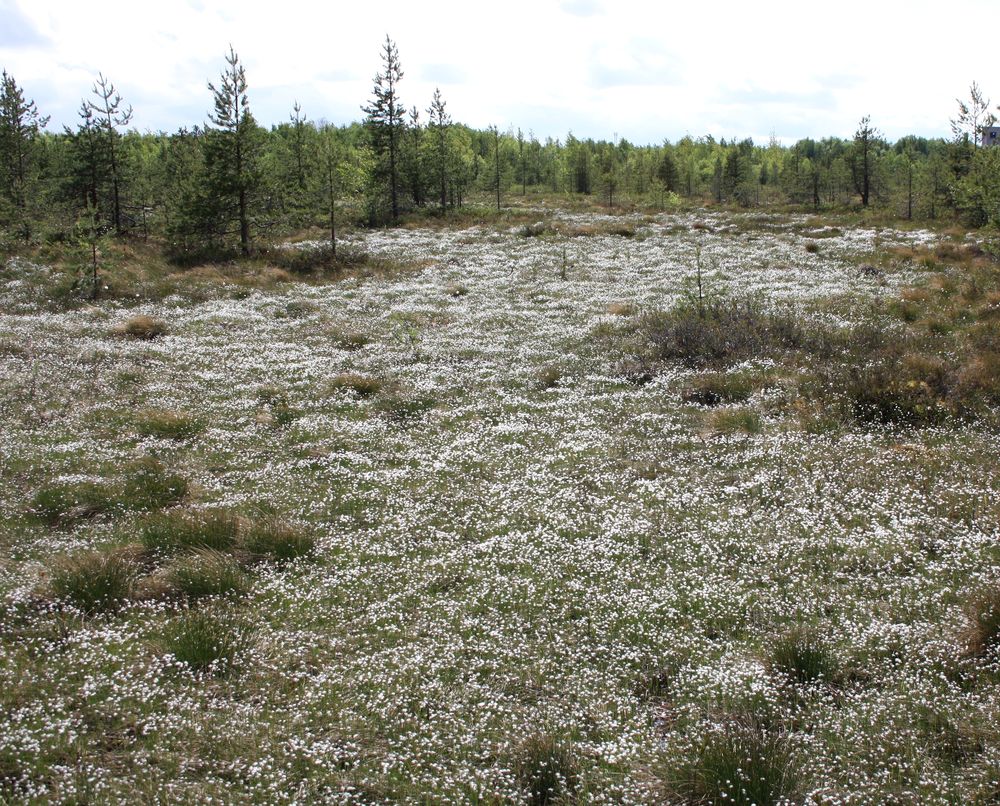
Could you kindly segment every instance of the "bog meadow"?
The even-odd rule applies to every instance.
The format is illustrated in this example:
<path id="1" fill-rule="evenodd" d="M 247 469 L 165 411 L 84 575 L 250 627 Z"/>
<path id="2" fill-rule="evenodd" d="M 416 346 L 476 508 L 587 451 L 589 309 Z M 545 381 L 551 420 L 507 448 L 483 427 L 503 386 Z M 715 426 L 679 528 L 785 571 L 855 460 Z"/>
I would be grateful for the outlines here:
<path id="1" fill-rule="evenodd" d="M 315 124 L 296 102 L 287 123 L 265 129 L 254 121 L 246 72 L 232 49 L 204 97 L 210 123 L 165 135 L 130 130 L 131 107 L 103 74 L 83 100 L 78 128 L 56 132 L 13 76 L 4 72 L 0 135 L 0 803 L 960 804 L 1000 800 L 1000 148 L 979 144 L 995 109 L 974 83 L 944 138 L 886 140 L 868 117 L 851 138 L 763 144 L 701 137 L 652 146 L 473 129 L 454 121 L 440 92 L 423 111 L 401 105 L 399 52 L 388 38 L 362 124 Z"/>

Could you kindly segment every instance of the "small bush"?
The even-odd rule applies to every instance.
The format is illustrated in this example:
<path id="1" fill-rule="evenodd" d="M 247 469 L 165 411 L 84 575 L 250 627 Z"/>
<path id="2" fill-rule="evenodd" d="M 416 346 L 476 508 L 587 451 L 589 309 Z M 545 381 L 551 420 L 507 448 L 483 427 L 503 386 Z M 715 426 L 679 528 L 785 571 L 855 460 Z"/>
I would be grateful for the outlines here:
<path id="1" fill-rule="evenodd" d="M 115 504 L 115 497 L 113 492 L 107 485 L 90 482 L 58 482 L 41 487 L 35 494 L 32 500 L 31 509 L 34 514 L 52 526 L 66 525 L 98 515 L 112 509 Z"/>
<path id="2" fill-rule="evenodd" d="M 805 250 L 807 253 L 814 254 L 818 253 L 820 250 L 819 244 L 814 241 L 808 241 L 805 245 Z"/>
<path id="3" fill-rule="evenodd" d="M 804 346 L 808 335 L 800 322 L 790 313 L 766 311 L 759 302 L 748 298 L 741 300 L 684 303 L 666 313 L 654 314 L 646 318 L 645 327 L 654 346 L 655 357 L 661 360 L 678 361 L 690 367 L 723 366 L 751 358 L 768 357 Z"/>
<path id="4" fill-rule="evenodd" d="M 936 424 L 944 421 L 950 413 L 946 404 L 926 381 L 914 378 L 907 378 L 898 365 L 883 360 L 874 364 L 850 367 L 843 375 L 843 388 L 850 402 L 850 411 L 854 418 L 865 423 L 889 425 L 919 425 Z"/>
<path id="5" fill-rule="evenodd" d="M 513 772 L 518 783 L 527 796 L 527 802 L 533 806 L 542 806 L 571 800 L 578 786 L 579 771 L 574 755 L 567 744 L 549 736 L 535 736 L 526 740 L 516 752 L 513 765 Z"/>
<path id="6" fill-rule="evenodd" d="M 753 392 L 753 386 L 750 380 L 746 375 L 713 373 L 695 378 L 691 386 L 682 390 L 681 397 L 684 402 L 707 406 L 714 406 L 726 403 L 738 403 L 747 401 Z"/>
<path id="7" fill-rule="evenodd" d="M 539 221 L 532 224 L 527 224 L 521 227 L 519 231 L 520 236 L 526 238 L 541 237 L 556 234 L 556 230 L 549 224 L 543 221 Z"/>
<path id="8" fill-rule="evenodd" d="M 683 799 L 688 803 L 772 804 L 792 800 L 799 794 L 799 777 L 788 738 L 776 730 L 767 728 L 750 715 L 729 719 L 723 726 L 708 726 L 694 741 L 693 756 L 668 771 L 666 783 L 668 797 Z"/>
<path id="9" fill-rule="evenodd" d="M 329 244 L 316 245 L 309 244 L 271 249 L 267 252 L 267 259 L 276 266 L 293 274 L 302 275 L 335 270 L 337 266 L 332 250 Z"/>
<path id="10" fill-rule="evenodd" d="M 313 536 L 290 525 L 273 518 L 255 521 L 245 530 L 241 540 L 242 547 L 251 554 L 276 560 L 280 562 L 287 561 L 312 554 L 315 548 L 315 540 Z"/>
<path id="11" fill-rule="evenodd" d="M 152 340 L 165 334 L 169 331 L 166 323 L 159 319 L 148 315 L 136 315 L 115 327 L 115 334 L 142 340 Z"/>
<path id="12" fill-rule="evenodd" d="M 166 410 L 153 409 L 143 411 L 138 414 L 136 421 L 136 430 L 141 436 L 181 440 L 189 439 L 204 430 L 204 422 L 200 419 L 186 413 Z"/>
<path id="13" fill-rule="evenodd" d="M 249 647 L 251 636 L 249 628 L 238 619 L 200 610 L 189 610 L 167 626 L 161 638 L 161 647 L 179 662 L 198 672 L 208 672 L 220 676 L 234 671 L 240 657 Z"/>
<path id="14" fill-rule="evenodd" d="M 137 569 L 126 552 L 112 550 L 99 551 L 86 551 L 56 559 L 53 564 L 49 583 L 52 594 L 57 598 L 67 600 L 82 610 L 89 613 L 113 609 L 119 606 L 129 598 L 136 578 Z"/>
<path id="15" fill-rule="evenodd" d="M 140 540 L 147 549 L 162 555 L 169 555 L 193 549 L 211 549 L 221 551 L 228 550 L 236 544 L 239 527 L 239 518 L 227 510 L 218 509 L 195 512 L 169 512 L 150 518 L 140 527 Z"/>
<path id="16" fill-rule="evenodd" d="M 331 387 L 335 390 L 349 390 L 357 396 L 362 398 L 372 396 L 378 393 L 382 387 L 382 383 L 377 379 L 356 373 L 342 373 L 334 378 L 331 383 Z"/>
<path id="17" fill-rule="evenodd" d="M 829 648 L 815 635 L 810 632 L 802 630 L 794 630 L 779 637 L 772 643 L 768 660 L 771 670 L 783 675 L 795 683 L 804 685 L 820 682 L 833 683 L 838 676 L 837 663 Z"/>
<path id="18" fill-rule="evenodd" d="M 232 556 L 214 549 L 202 548 L 174 560 L 162 570 L 162 575 L 170 589 L 183 596 L 193 599 L 216 595 L 241 595 L 249 589 L 249 579 Z"/>

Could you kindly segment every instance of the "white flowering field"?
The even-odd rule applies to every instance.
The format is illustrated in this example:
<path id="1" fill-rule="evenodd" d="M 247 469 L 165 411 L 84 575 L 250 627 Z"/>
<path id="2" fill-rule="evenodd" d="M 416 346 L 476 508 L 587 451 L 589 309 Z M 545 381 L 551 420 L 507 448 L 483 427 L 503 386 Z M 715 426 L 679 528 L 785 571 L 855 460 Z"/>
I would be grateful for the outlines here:
<path id="1" fill-rule="evenodd" d="M 614 803 L 753 802 L 746 784 L 708 781 L 727 741 L 759 777 L 775 779 L 770 800 L 838 804 L 986 802 L 1000 795 L 1000 676 L 994 658 L 967 652 L 969 602 L 996 583 L 1000 554 L 998 434 L 973 420 L 907 430 L 851 422 L 808 428 L 789 401 L 791 380 L 777 372 L 742 404 L 708 408 L 681 399 L 696 371 L 669 364 L 641 385 L 621 376 L 630 330 L 642 316 L 695 294 L 697 264 L 707 296 L 753 294 L 803 317 L 841 328 L 880 315 L 903 288 L 926 282 L 915 263 L 859 272 L 869 255 L 887 247 L 935 243 L 930 231 L 812 230 L 805 219 L 705 214 L 635 218 L 635 237 L 600 233 L 608 218 L 559 214 L 561 226 L 596 226 L 592 237 L 527 237 L 518 229 L 401 229 L 352 235 L 354 246 L 408 268 L 393 274 L 194 296 L 182 293 L 138 306 L 113 301 L 56 310 L 37 293 L 48 269 L 22 259 L 6 265 L 0 297 L 0 803 Z M 240 590 L 197 597 L 156 590 L 165 565 L 138 548 L 164 513 L 235 512 L 246 530 L 269 518 L 315 542 L 294 559 L 239 562 Z M 73 557 L 115 550 L 128 553 L 131 594 L 110 606 L 86 607 L 53 581 Z M 47 505 L 44 493 L 128 489 L 137 467 L 184 483 L 158 504 L 115 498 Z M 204 667 L 185 662 L 168 638 L 194 612 L 205 614 L 228 651 Z M 157 338 L 130 338 L 121 325 L 140 314 L 166 325 Z M 738 367 L 765 377 L 775 368 L 769 355 Z M 798 661 L 783 664 L 779 651 L 798 640 Z M 727 410 L 753 427 L 723 427 Z"/>

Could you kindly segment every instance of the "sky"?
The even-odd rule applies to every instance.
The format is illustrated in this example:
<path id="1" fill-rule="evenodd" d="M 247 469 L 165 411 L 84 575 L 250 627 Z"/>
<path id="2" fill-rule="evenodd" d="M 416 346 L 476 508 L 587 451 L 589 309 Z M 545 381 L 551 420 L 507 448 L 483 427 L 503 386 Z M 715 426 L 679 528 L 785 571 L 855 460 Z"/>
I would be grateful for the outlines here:
<path id="1" fill-rule="evenodd" d="M 640 2 L 636 0 L 517 0 L 490 4 L 444 0 L 381 0 L 371 3 L 233 0 L 110 1 L 0 0 L 0 64 L 51 119 L 50 130 L 77 125 L 77 111 L 100 71 L 135 109 L 131 126 L 145 132 L 205 124 L 213 101 L 206 84 L 217 82 L 231 44 L 245 67 L 252 113 L 265 126 L 287 121 L 296 100 L 310 120 L 343 124 L 362 119 L 387 35 L 397 44 L 404 75 L 399 87 L 402 103 L 419 108 L 423 120 L 437 86 L 454 120 L 476 127 L 520 128 L 541 138 L 627 139 L 636 145 L 674 141 L 686 135 L 792 142 L 804 137 L 851 136 L 864 115 L 891 141 L 906 134 L 949 137 L 949 122 L 973 81 L 1000 104 L 1000 3 L 996 0 L 787 2 Z"/>

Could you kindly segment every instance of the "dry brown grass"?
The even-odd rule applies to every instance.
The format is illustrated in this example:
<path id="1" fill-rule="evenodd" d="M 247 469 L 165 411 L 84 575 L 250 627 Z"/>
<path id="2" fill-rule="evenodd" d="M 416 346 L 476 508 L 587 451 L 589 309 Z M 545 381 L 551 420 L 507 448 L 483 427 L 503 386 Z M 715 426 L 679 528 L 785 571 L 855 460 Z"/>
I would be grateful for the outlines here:
<path id="1" fill-rule="evenodd" d="M 606 309 L 609 314 L 616 316 L 633 316 L 636 312 L 636 307 L 631 303 L 612 303 L 608 305 Z"/>
<path id="2" fill-rule="evenodd" d="M 168 326 L 163 320 L 147 315 L 136 315 L 117 325 L 112 329 L 112 335 L 143 340 L 150 340 L 160 337 L 168 332 Z"/>

